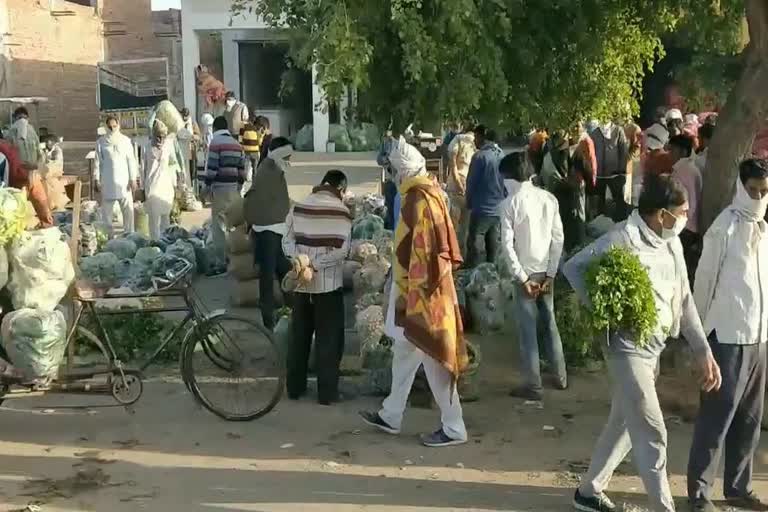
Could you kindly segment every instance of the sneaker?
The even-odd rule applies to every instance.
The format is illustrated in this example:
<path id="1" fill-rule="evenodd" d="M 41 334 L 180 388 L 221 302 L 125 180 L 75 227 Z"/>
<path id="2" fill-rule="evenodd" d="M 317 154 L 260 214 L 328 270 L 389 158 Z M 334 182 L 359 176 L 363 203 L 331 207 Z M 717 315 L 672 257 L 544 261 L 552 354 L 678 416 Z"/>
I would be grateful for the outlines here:
<path id="1" fill-rule="evenodd" d="M 534 401 L 543 401 L 543 395 L 541 390 L 535 390 L 531 388 L 527 387 L 520 386 L 512 389 L 509 394 L 510 396 L 527 400 Z"/>
<path id="2" fill-rule="evenodd" d="M 433 448 L 459 445 L 464 444 L 468 441 L 465 440 L 453 439 L 446 434 L 442 428 L 433 433 L 422 435 L 421 438 L 422 444 L 427 447 L 433 447 Z"/>
<path id="3" fill-rule="evenodd" d="M 584 512 L 614 512 L 618 509 L 613 502 L 603 493 L 600 494 L 593 497 L 583 497 L 577 488 L 573 501 L 573 505 L 576 510 Z"/>
<path id="4" fill-rule="evenodd" d="M 720 509 L 716 506 L 708 499 L 703 497 L 689 501 L 689 508 L 691 512 L 720 512 Z"/>
<path id="5" fill-rule="evenodd" d="M 400 434 L 400 430 L 393 427 L 388 424 L 381 418 L 379 414 L 375 412 L 365 411 L 360 411 L 359 414 L 360 416 L 367 425 L 371 426 L 391 435 L 396 435 Z"/>
<path id="6" fill-rule="evenodd" d="M 745 496 L 733 497 L 726 497 L 726 501 L 729 506 L 737 509 L 753 511 L 768 511 L 768 504 L 764 503 L 757 495 L 751 492 Z"/>

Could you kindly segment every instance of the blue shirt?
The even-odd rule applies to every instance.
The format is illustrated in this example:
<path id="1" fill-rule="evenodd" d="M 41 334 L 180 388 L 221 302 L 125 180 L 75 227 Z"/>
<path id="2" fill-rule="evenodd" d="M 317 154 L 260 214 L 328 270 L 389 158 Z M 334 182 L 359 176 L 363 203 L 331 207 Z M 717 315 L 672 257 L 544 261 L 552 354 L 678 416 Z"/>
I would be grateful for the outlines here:
<path id="1" fill-rule="evenodd" d="M 471 161 L 467 179 L 466 197 L 467 207 L 473 215 L 498 217 L 498 205 L 507 197 L 506 189 L 499 171 L 499 164 L 504 155 L 500 147 L 492 142 L 488 142 L 474 155 Z"/>

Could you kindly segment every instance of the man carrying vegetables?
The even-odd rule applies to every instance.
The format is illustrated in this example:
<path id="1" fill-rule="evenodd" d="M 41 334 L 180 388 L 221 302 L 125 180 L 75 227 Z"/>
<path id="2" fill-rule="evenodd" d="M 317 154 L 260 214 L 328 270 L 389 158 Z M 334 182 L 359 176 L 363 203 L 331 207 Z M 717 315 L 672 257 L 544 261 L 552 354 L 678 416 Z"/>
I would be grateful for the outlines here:
<path id="1" fill-rule="evenodd" d="M 612 380 L 612 403 L 610 415 L 594 449 L 590 466 L 575 494 L 573 503 L 576 510 L 602 512 L 617 510 L 615 506 L 604 493 L 614 471 L 630 451 L 654 511 L 675 511 L 674 504 L 667 477 L 667 433 L 655 386 L 660 357 L 668 338 L 682 334 L 691 346 L 701 378 L 701 387 L 706 393 L 719 390 L 721 382 L 720 370 L 707 341 L 690 289 L 679 234 L 686 226 L 688 205 L 685 189 L 673 177 L 647 177 L 639 202 L 639 206 L 626 221 L 566 262 L 564 272 L 581 301 L 590 308 L 594 326 L 604 327 L 606 361 Z"/>
<path id="2" fill-rule="evenodd" d="M 768 205 L 768 161 L 752 159 L 742 162 L 735 196 L 731 205 L 720 214 L 704 237 L 702 254 L 696 276 L 694 295 L 715 358 L 722 369 L 723 383 L 719 391 L 702 395 L 688 465 L 688 494 L 692 510 L 705 512 L 718 510 L 710 500 L 722 453 L 724 460 L 723 493 L 730 506 L 748 510 L 768 510 L 768 504 L 762 502 L 752 491 L 753 458 L 759 442 L 766 384 L 766 342 L 768 338 L 768 309 L 765 302 L 768 297 L 768 227 L 764 219 Z"/>

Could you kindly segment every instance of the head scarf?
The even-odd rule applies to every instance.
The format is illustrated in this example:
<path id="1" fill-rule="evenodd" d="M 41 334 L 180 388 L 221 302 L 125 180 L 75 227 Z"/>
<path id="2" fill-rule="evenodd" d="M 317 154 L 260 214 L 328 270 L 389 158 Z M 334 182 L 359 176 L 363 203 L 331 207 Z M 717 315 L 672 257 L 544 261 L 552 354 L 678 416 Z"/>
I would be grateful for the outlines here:
<path id="1" fill-rule="evenodd" d="M 397 173 L 397 179 L 400 184 L 409 178 L 426 174 L 426 161 L 423 155 L 412 145 L 407 143 L 402 136 L 397 144 L 393 147 L 389 157 L 390 163 Z"/>
<path id="2" fill-rule="evenodd" d="M 156 145 L 163 140 L 168 136 L 168 129 L 166 125 L 161 120 L 156 120 L 153 125 L 152 132 L 153 141 Z"/>
<path id="3" fill-rule="evenodd" d="M 655 150 L 663 149 L 669 139 L 669 133 L 667 129 L 660 124 L 657 123 L 648 128 L 645 133 L 645 144 L 648 149 Z"/>
<path id="4" fill-rule="evenodd" d="M 14 126 L 19 139 L 26 140 L 28 136 L 29 123 L 28 119 L 24 117 L 21 117 L 14 122 Z"/>
<path id="5" fill-rule="evenodd" d="M 763 222 L 768 206 L 768 197 L 757 200 L 750 197 L 744 185 L 738 177 L 736 187 L 736 192 L 730 208 L 743 220 L 750 223 L 751 228 L 750 245 L 750 250 L 755 250 L 763 235 Z"/>
<path id="6" fill-rule="evenodd" d="M 683 116 L 681 111 L 680 110 L 676 108 L 672 108 L 667 111 L 665 116 L 665 120 L 668 124 L 670 120 L 676 119 L 683 120 Z"/>
<path id="7" fill-rule="evenodd" d="M 290 163 L 287 159 L 293 154 L 294 150 L 293 146 L 289 144 L 280 147 L 269 151 L 268 158 L 272 159 L 283 172 L 287 172 L 290 167 Z"/>

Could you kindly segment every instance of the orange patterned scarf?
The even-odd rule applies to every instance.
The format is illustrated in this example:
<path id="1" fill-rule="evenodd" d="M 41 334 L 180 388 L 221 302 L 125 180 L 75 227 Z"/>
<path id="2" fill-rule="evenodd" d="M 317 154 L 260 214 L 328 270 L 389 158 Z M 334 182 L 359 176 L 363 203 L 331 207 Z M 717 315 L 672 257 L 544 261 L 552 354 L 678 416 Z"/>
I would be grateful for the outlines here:
<path id="1" fill-rule="evenodd" d="M 397 287 L 397 298 L 395 306 L 395 324 L 404 329 L 406 339 L 440 363 L 457 379 L 468 363 L 468 358 L 452 271 L 462 263 L 458 241 L 441 192 L 429 177 L 418 176 L 401 183 L 402 207 L 395 239 L 394 283 Z"/>

